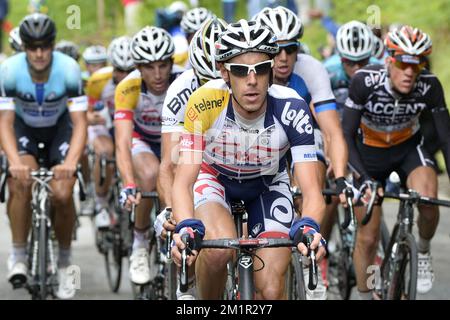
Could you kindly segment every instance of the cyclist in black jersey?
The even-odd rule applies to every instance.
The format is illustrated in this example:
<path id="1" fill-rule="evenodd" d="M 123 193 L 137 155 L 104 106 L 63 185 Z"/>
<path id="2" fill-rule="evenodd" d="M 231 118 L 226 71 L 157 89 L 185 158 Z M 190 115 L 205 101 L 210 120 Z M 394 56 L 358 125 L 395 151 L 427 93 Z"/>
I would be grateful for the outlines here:
<path id="1" fill-rule="evenodd" d="M 348 143 L 350 164 L 362 184 L 362 190 L 376 180 L 383 183 L 392 171 L 396 171 L 400 176 L 402 184 L 417 191 L 422 195 L 430 197 L 437 197 L 437 176 L 434 163 L 424 147 L 419 125 L 419 117 L 423 109 L 431 110 L 434 124 L 440 140 L 448 172 L 450 177 L 450 120 L 444 97 L 443 89 L 437 77 L 424 69 L 425 64 L 424 57 L 430 54 L 432 45 L 429 36 L 416 28 L 406 26 L 389 32 L 385 42 L 389 53 L 384 66 L 368 66 L 358 71 L 351 82 L 348 99 L 345 104 L 343 119 L 344 134 Z M 420 215 L 418 219 L 419 237 L 418 293 L 425 293 L 431 289 L 434 276 L 431 266 L 430 243 L 436 229 L 439 218 L 438 207 L 419 206 Z M 376 250 L 380 224 L 381 207 L 377 206 L 369 224 L 359 228 L 354 259 L 356 268 L 358 288 L 362 296 L 370 298 L 372 294 L 366 284 L 367 276 L 366 270 L 373 260 Z M 365 197 L 371 193 L 367 191 Z"/>

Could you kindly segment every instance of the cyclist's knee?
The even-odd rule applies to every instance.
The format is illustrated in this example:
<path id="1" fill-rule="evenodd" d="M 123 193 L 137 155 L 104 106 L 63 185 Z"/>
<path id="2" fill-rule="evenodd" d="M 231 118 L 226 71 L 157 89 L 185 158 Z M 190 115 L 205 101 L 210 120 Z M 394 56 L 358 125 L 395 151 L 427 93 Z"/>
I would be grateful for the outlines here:
<path id="1" fill-rule="evenodd" d="M 264 277 L 264 282 L 262 286 L 261 285 L 258 291 L 259 291 L 260 298 L 264 300 L 278 300 L 283 298 L 284 292 L 284 287 L 283 282 L 284 278 L 283 276 L 280 280 L 280 276 L 276 274 L 271 274 L 273 275 L 268 275 Z"/>
<path id="2" fill-rule="evenodd" d="M 231 250 L 206 249 L 205 249 L 201 250 L 201 258 L 204 262 L 205 265 L 207 265 L 210 272 L 215 273 L 224 269 L 227 263 L 232 259 L 233 251 Z"/>
<path id="3" fill-rule="evenodd" d="M 367 232 L 367 229 L 366 232 L 358 232 L 357 239 L 357 246 L 361 248 L 363 248 L 364 252 L 371 253 L 369 252 L 373 252 L 376 250 L 378 241 L 378 237 L 376 236 L 377 232 Z"/>
<path id="4" fill-rule="evenodd" d="M 26 180 L 10 179 L 8 186 L 10 194 L 21 198 L 22 199 L 30 199 L 31 197 L 31 187 L 32 181 Z"/>
<path id="5" fill-rule="evenodd" d="M 55 206 L 65 206 L 69 204 L 72 199 L 72 189 L 70 188 L 54 188 L 52 194 L 52 200 Z"/>
<path id="6" fill-rule="evenodd" d="M 136 170 L 138 172 L 138 176 L 139 186 L 142 190 L 148 192 L 153 191 L 156 187 L 156 182 L 158 171 L 153 168 L 140 168 Z"/>

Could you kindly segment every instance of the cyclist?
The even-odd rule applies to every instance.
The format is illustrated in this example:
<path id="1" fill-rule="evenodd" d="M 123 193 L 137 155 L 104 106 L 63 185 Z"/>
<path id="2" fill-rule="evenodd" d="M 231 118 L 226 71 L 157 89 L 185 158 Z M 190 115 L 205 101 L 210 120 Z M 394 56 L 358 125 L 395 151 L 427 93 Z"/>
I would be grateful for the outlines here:
<path id="1" fill-rule="evenodd" d="M 315 129 L 314 133 L 321 173 L 322 185 L 324 185 L 327 162 L 325 158 L 324 147 L 327 146 L 329 156 L 338 187 L 341 191 L 348 185 L 345 179 L 347 160 L 347 148 L 340 124 L 334 96 L 331 89 L 327 72 L 321 63 L 310 55 L 298 54 L 299 46 L 298 40 L 303 34 L 303 25 L 294 13 L 288 9 L 280 6 L 273 9 L 265 8 L 254 18 L 274 31 L 280 50 L 274 60 L 273 79 L 274 83 L 294 89 L 309 104 L 313 106 L 313 114 L 317 123 L 313 120 Z M 308 298 L 315 299 L 326 299 L 327 295 L 326 289 L 327 285 L 326 276 L 326 259 L 320 268 L 322 275 L 319 279 L 319 283 L 314 291 L 307 291 Z M 322 225 L 323 233 L 329 235 L 332 224 L 332 220 L 327 216 Z M 345 204 L 345 197 L 341 196 L 341 202 Z M 322 133 L 325 141 L 322 143 Z"/>
<path id="2" fill-rule="evenodd" d="M 112 159 L 114 154 L 113 130 L 112 123 L 115 108 L 114 101 L 115 89 L 118 83 L 124 79 L 134 68 L 134 64 L 130 51 L 131 38 L 123 36 L 113 40 L 109 46 L 108 51 L 108 59 L 111 65 L 100 69 L 92 74 L 87 83 L 86 90 L 86 94 L 89 102 L 88 121 L 89 125 L 88 130 L 88 138 L 89 144 L 93 147 L 96 157 L 96 161 L 94 165 L 95 187 L 95 226 L 99 229 L 104 229 L 109 227 L 111 222 L 109 213 L 107 196 L 113 174 L 113 168 L 108 165 L 104 183 L 100 186 L 100 168 L 99 160 L 101 155 L 105 155 L 107 159 Z"/>
<path id="3" fill-rule="evenodd" d="M 336 98 L 338 110 L 341 114 L 344 103 L 348 96 L 348 89 L 351 79 L 357 70 L 369 64 L 380 64 L 380 61 L 372 57 L 375 43 L 375 37 L 368 26 L 358 21 L 350 21 L 339 28 L 336 35 L 336 47 L 337 53 L 325 61 L 324 65 L 328 72 L 334 94 Z"/>
<path id="4" fill-rule="evenodd" d="M 55 46 L 55 50 L 63 53 L 71 57 L 76 61 L 78 62 L 80 55 L 79 48 L 74 42 L 65 40 L 60 40 Z"/>
<path id="5" fill-rule="evenodd" d="M 54 221 L 55 233 L 59 243 L 58 275 L 59 285 L 56 295 L 60 298 L 72 298 L 76 292 L 72 285 L 74 274 L 65 272 L 71 261 L 71 241 L 75 218 L 75 211 L 72 196 L 76 166 L 83 150 L 86 139 L 87 123 L 86 118 L 87 100 L 83 93 L 80 68 L 74 60 L 58 52 L 53 51 L 56 29 L 54 22 L 45 14 L 35 13 L 24 18 L 20 25 L 20 37 L 23 42 L 25 52 L 14 55 L 2 64 L 0 73 L 2 98 L 0 106 L 1 111 L 2 145 L 9 161 L 9 168 L 12 178 L 9 184 L 10 196 L 8 203 L 8 209 L 12 233 L 13 250 L 8 262 L 9 271 L 8 278 L 11 283 L 24 283 L 27 278 L 27 240 L 30 224 L 30 204 L 31 196 L 30 171 L 38 169 L 37 157 L 38 143 L 45 143 L 47 157 L 46 166 L 51 167 L 55 177 L 50 183 L 52 190 L 52 208 L 55 212 Z"/>
<path id="6" fill-rule="evenodd" d="M 86 48 L 83 52 L 82 57 L 85 64 L 86 70 L 82 75 L 83 76 L 83 80 L 87 81 L 88 78 L 96 71 L 106 66 L 107 64 L 107 52 L 106 48 L 100 45 L 93 45 Z"/>
<path id="7" fill-rule="evenodd" d="M 19 27 L 15 27 L 10 31 L 8 40 L 11 48 L 14 52 L 14 53 L 18 53 L 23 51 L 22 45 L 22 41 L 19 34 Z"/>
<path id="8" fill-rule="evenodd" d="M 185 34 L 188 43 L 190 43 L 193 37 L 195 32 L 200 29 L 201 25 L 207 20 L 214 16 L 212 12 L 207 9 L 202 7 L 197 7 L 199 8 L 194 8 L 188 11 L 184 14 L 180 24 L 181 28 Z"/>
<path id="9" fill-rule="evenodd" d="M 220 73 L 216 66 L 214 55 L 214 44 L 221 32 L 225 30 L 226 26 L 226 22 L 217 18 L 212 18 L 206 22 L 202 26 L 194 35 L 190 44 L 189 61 L 193 68 L 185 71 L 171 84 L 167 92 L 162 111 L 161 162 L 158 179 L 164 201 L 166 208 L 158 215 L 158 219 L 154 222 L 157 232 L 164 232 L 163 225 L 170 230 L 174 229 L 173 225 L 167 224 L 165 217 L 167 210 L 171 210 L 171 193 L 176 165 L 178 158 L 178 146 L 183 130 L 184 118 L 187 101 L 190 95 L 200 86 L 210 80 L 220 78 Z M 189 293 L 195 297 L 195 291 L 193 287 Z M 179 299 L 181 299 L 181 293 L 179 293 Z"/>
<path id="10" fill-rule="evenodd" d="M 325 206 L 320 190 L 311 114 L 307 105 L 294 90 L 276 85 L 271 86 L 273 59 L 279 49 L 272 31 L 257 22 L 241 20 L 237 23 L 228 25 L 215 44 L 215 59 L 219 63 L 222 79 L 210 81 L 195 91 L 188 100 L 184 125 L 185 130 L 180 146 L 180 157 L 172 191 L 173 214 L 177 224 L 174 238 L 176 245 L 172 250 L 174 260 L 179 266 L 181 258 L 179 249 L 184 247 L 179 236 L 187 233 L 196 240 L 201 239 L 232 238 L 237 236 L 227 200 L 245 200 L 248 216 L 248 233 L 253 237 L 291 237 L 299 244 L 305 233 L 315 234 L 312 248 L 318 248 L 321 238 L 318 225 L 321 221 Z M 266 263 L 264 268 L 256 261 L 255 283 L 259 299 L 281 299 L 284 294 L 285 275 L 290 259 L 291 250 L 284 248 L 258 250 L 257 255 Z M 201 299 L 219 299 L 223 293 L 226 277 L 226 265 L 233 255 L 231 250 L 210 250 L 200 251 L 196 265 L 197 286 Z M 295 222 L 292 200 L 286 168 L 285 154 L 291 148 L 295 165 L 295 174 L 304 190 L 304 216 Z M 302 243 L 297 247 L 305 254 L 307 250 Z M 189 259 L 190 264 L 198 257 L 195 252 Z M 318 257 L 322 257 L 326 250 L 320 247 Z"/>
<path id="11" fill-rule="evenodd" d="M 385 61 L 385 65 L 374 65 L 365 67 L 356 72 L 350 84 L 349 97 L 345 104 L 343 119 L 343 129 L 349 147 L 350 163 L 362 185 L 362 189 L 376 180 L 383 184 L 391 172 L 395 171 L 399 174 L 402 184 L 417 191 L 424 196 L 437 197 L 437 176 L 434 170 L 435 165 L 430 159 L 428 152 L 424 149 L 418 121 L 421 111 L 426 108 L 432 111 L 433 120 L 441 143 L 448 172 L 450 177 L 450 147 L 449 116 L 442 87 L 437 77 L 424 69 L 424 58 L 431 53 L 432 45 L 430 37 L 419 29 L 407 26 L 389 32 L 385 40 L 385 44 L 389 54 Z M 379 235 L 381 208 L 376 205 L 371 220 L 367 225 L 359 227 L 354 255 L 355 269 L 357 277 L 357 286 L 362 298 L 372 299 L 372 292 L 367 286 L 367 268 L 374 259 Z M 419 206 L 419 216 L 418 220 L 419 234 L 418 248 L 419 254 L 417 289 L 419 293 L 425 293 L 431 289 L 434 277 L 431 264 L 430 243 L 436 229 L 439 217 L 438 207 L 430 206 Z M 362 212 L 357 212 L 359 220 L 362 216 Z M 371 192 L 366 192 L 366 198 Z"/>
<path id="12" fill-rule="evenodd" d="M 131 43 L 131 54 L 137 69 L 131 73 L 117 85 L 115 93 L 115 125 L 116 159 L 124 187 L 121 193 L 122 204 L 126 204 L 128 208 L 133 204 L 139 204 L 136 210 L 136 215 L 134 223 L 134 238 L 130 269 L 130 279 L 137 284 L 146 284 L 150 279 L 148 256 L 148 229 L 150 225 L 150 213 L 153 204 L 150 199 L 139 201 L 139 194 L 136 198 L 133 194 L 138 186 L 141 191 L 148 192 L 154 191 L 156 187 L 160 155 L 161 123 L 161 110 L 168 87 L 181 70 L 173 64 L 174 44 L 169 33 L 163 29 L 156 27 L 145 27 L 134 36 Z"/>

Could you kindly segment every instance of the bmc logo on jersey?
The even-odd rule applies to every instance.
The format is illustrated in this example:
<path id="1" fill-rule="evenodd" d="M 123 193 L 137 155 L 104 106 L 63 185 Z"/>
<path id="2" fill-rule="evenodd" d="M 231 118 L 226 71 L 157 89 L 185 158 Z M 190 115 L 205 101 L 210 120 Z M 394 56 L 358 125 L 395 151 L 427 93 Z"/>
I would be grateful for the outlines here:
<path id="1" fill-rule="evenodd" d="M 299 110 L 289 109 L 292 102 L 288 101 L 285 106 L 282 113 L 281 118 L 282 123 L 287 126 L 291 125 L 301 134 L 305 133 L 309 134 L 313 134 L 313 127 L 310 122 L 310 118 L 308 114 L 305 114 L 305 110 L 301 109 Z"/>

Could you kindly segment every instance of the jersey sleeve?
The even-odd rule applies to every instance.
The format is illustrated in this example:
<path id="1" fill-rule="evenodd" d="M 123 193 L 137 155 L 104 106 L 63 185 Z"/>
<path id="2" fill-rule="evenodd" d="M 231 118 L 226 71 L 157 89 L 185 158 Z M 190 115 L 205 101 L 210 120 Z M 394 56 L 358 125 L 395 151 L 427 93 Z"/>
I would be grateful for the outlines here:
<path id="1" fill-rule="evenodd" d="M 438 78 L 434 76 L 433 75 L 430 79 L 428 90 L 425 97 L 426 100 L 429 101 L 429 108 L 430 108 L 432 112 L 438 112 L 447 111 L 446 100 L 445 102 L 445 97 L 442 85 Z M 423 90 L 427 90 L 426 86 Z"/>
<path id="2" fill-rule="evenodd" d="M 366 77 L 371 77 L 364 72 L 360 70 L 354 75 L 350 83 L 349 90 L 349 95 L 345 103 L 345 107 L 356 110 L 362 111 L 367 100 L 369 90 L 370 90 L 366 84 Z"/>
<path id="3" fill-rule="evenodd" d="M 14 99 L 16 89 L 15 86 L 15 79 L 14 72 L 12 72 L 14 68 L 11 68 L 8 63 L 9 59 L 0 66 L 0 90 L 1 94 L 0 103 L 0 111 L 11 110 L 15 110 L 15 106 Z"/>
<path id="4" fill-rule="evenodd" d="M 291 147 L 291 151 L 293 162 L 308 162 L 317 160 L 316 150 L 314 138 L 314 131 L 312 115 L 308 106 L 304 100 L 300 98 L 291 98 L 279 101 L 285 105 L 281 106 L 275 106 L 275 115 L 280 122 L 286 134 Z"/>
<path id="5" fill-rule="evenodd" d="M 139 77 L 137 78 L 126 78 L 119 83 L 116 88 L 114 101 L 115 103 L 115 111 L 114 120 L 133 120 L 134 115 L 134 111 L 136 108 L 139 100 L 141 87 L 141 78 Z"/>
<path id="6" fill-rule="evenodd" d="M 111 73 L 101 73 L 95 72 L 88 80 L 86 84 L 86 94 L 88 98 L 89 105 L 94 105 L 97 101 L 101 100 L 102 93 L 106 85 L 111 78 Z"/>
<path id="7" fill-rule="evenodd" d="M 329 110 L 336 110 L 335 96 L 332 91 L 329 75 L 323 64 L 311 56 L 304 54 L 300 54 L 298 57 L 298 61 L 295 66 L 294 72 L 300 75 L 304 79 L 312 100 L 316 113 L 318 113 Z"/>
<path id="8" fill-rule="evenodd" d="M 79 66 L 76 61 L 69 57 L 63 57 L 68 59 L 64 63 L 66 79 L 66 91 L 68 98 L 67 106 L 68 105 L 69 112 L 86 111 L 88 106 L 87 103 L 87 98 L 84 94 L 81 75 L 81 70 Z"/>

